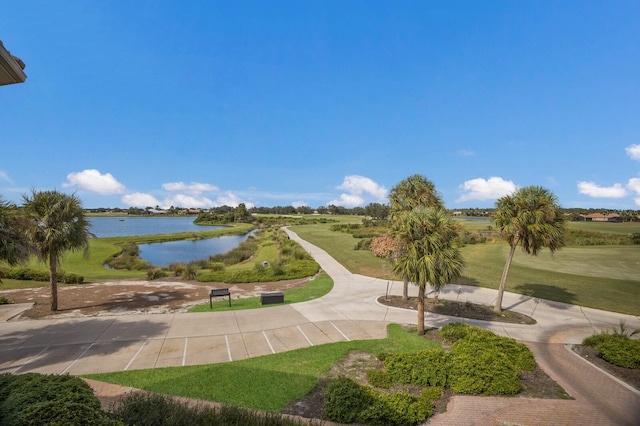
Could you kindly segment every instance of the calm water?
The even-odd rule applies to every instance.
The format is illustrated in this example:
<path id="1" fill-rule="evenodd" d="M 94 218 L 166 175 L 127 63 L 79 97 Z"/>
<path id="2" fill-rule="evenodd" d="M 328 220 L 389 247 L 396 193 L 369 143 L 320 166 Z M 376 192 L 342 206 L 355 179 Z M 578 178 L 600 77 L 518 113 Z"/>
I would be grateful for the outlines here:
<path id="1" fill-rule="evenodd" d="M 165 234 L 184 232 L 220 229 L 224 226 L 202 226 L 193 224 L 194 217 L 91 217 L 91 232 L 99 238 L 122 236 Z M 224 236 L 214 238 L 191 241 L 186 240 L 147 244 L 139 244 L 141 258 L 147 260 L 155 266 L 166 266 L 174 262 L 182 262 L 186 263 L 196 260 L 205 259 L 212 255 L 228 252 L 236 247 L 242 242 L 248 238 L 249 234 L 244 235 Z"/>
<path id="2" fill-rule="evenodd" d="M 202 226 L 193 224 L 195 217 L 130 217 L 89 217 L 91 224 L 91 232 L 99 238 L 141 235 L 167 234 L 183 232 L 198 231 L 217 229 L 222 229 L 222 226 Z"/>
<path id="3" fill-rule="evenodd" d="M 217 254 L 225 253 L 235 248 L 242 242 L 248 238 L 249 234 L 243 235 L 223 236 L 214 238 L 198 240 L 185 240 L 148 244 L 139 244 L 140 254 L 141 258 L 147 260 L 152 264 L 156 266 L 167 266 L 171 263 L 176 262 L 181 262 L 186 263 L 197 260 L 205 259 L 212 255 Z"/>

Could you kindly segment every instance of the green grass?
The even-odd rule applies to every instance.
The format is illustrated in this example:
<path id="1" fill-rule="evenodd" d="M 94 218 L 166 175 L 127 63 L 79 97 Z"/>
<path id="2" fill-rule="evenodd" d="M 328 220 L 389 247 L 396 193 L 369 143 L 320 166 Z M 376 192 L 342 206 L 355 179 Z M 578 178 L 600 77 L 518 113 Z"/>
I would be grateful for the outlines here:
<path id="1" fill-rule="evenodd" d="M 586 247 L 566 247 L 556 253 L 552 258 L 547 250 L 534 257 L 517 250 L 507 281 L 506 290 L 513 292 L 556 301 L 635 315 L 640 315 L 640 260 L 640 246 L 590 246 Z M 302 238 L 323 249 L 353 273 L 390 279 L 389 268 L 382 259 L 374 257 L 370 252 L 353 250 L 356 240 L 348 234 L 329 230 L 330 225 L 322 224 L 289 227 Z M 497 289 L 508 252 L 506 242 L 467 245 L 462 251 L 465 264 L 463 275 L 456 283 Z M 606 226 L 629 225 L 625 224 L 587 223 L 586 225 Z M 571 226 L 575 224 L 581 226 L 585 223 L 570 222 Z M 634 227 L 625 227 L 630 231 Z M 468 221 L 475 224 L 479 222 Z"/>
<path id="2" fill-rule="evenodd" d="M 572 221 L 567 223 L 569 227 L 579 229 L 597 232 L 616 234 L 625 234 L 640 233 L 640 222 L 611 223 L 605 222 L 590 222 Z"/>
<path id="3" fill-rule="evenodd" d="M 184 367 L 177 367 L 88 375 L 89 378 L 160 393 L 213 401 L 248 408 L 278 412 L 289 403 L 307 394 L 318 382 L 319 378 L 351 350 L 359 350 L 373 353 L 392 352 L 401 352 L 440 347 L 437 343 L 402 329 L 396 325 L 389 325 L 387 339 L 343 342 L 322 345 L 265 356 L 226 363 Z"/>
<path id="4" fill-rule="evenodd" d="M 311 280 L 301 287 L 290 289 L 284 291 L 284 304 L 298 303 L 315 299 L 321 297 L 330 292 L 333 287 L 333 280 L 325 273 L 321 273 L 319 276 Z M 212 310 L 209 303 L 193 306 L 187 312 L 203 312 L 241 310 L 263 308 L 260 297 L 251 297 L 249 298 L 233 299 L 230 307 L 227 299 L 214 301 Z"/>
<path id="5" fill-rule="evenodd" d="M 369 250 L 355 250 L 358 239 L 354 238 L 351 234 L 344 232 L 329 231 L 331 224 L 317 224 L 311 225 L 292 226 L 288 228 L 295 232 L 299 237 L 321 248 L 326 251 L 336 260 L 350 271 L 359 274 L 387 279 L 394 278 L 386 261 L 373 255 Z"/>

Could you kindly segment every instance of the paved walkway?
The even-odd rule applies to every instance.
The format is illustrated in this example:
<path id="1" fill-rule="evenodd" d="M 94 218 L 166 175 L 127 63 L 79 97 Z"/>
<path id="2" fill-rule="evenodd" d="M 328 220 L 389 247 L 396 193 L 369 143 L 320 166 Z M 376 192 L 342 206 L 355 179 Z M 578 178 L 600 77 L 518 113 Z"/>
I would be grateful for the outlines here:
<path id="1" fill-rule="evenodd" d="M 183 313 L 1 322 L 0 327 L 0 372 L 23 373 L 27 372 L 83 374 L 171 366 L 194 365 L 230 361 L 332 342 L 385 337 L 388 323 L 416 324 L 416 313 L 377 304 L 376 298 L 384 294 L 401 294 L 403 284 L 352 274 L 322 250 L 300 239 L 293 232 L 288 231 L 291 238 L 299 242 L 334 280 L 334 289 L 322 298 L 298 304 L 277 306 L 256 310 L 187 314 Z M 640 328 L 640 318 L 507 293 L 502 304 L 507 308 L 534 317 L 537 325 L 507 324 L 455 319 L 482 326 L 530 345 L 543 369 L 576 400 L 562 401 L 519 398 L 453 397 L 446 413 L 433 417 L 429 425 L 554 424 L 640 425 L 640 393 L 616 381 L 565 349 L 565 344 L 576 344 L 595 332 L 615 328 L 623 319 L 630 329 Z M 494 290 L 477 287 L 447 286 L 441 298 L 492 305 L 496 295 Z M 428 313 L 427 325 L 438 327 L 450 322 L 451 318 Z"/>

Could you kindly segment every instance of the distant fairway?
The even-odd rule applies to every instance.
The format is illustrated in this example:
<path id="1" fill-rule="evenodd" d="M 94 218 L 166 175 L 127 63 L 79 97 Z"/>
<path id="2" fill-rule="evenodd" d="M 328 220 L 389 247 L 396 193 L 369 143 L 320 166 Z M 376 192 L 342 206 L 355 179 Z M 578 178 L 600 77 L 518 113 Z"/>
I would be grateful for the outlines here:
<path id="1" fill-rule="evenodd" d="M 530 256 L 517 249 L 506 285 L 507 291 L 545 299 L 629 314 L 640 315 L 640 246 L 589 246 L 585 247 L 565 247 L 552 255 L 545 249 L 537 256 Z M 330 231 L 328 223 L 289 227 L 302 238 L 323 249 L 353 273 L 388 279 L 392 278 L 389 265 L 368 251 L 354 250 L 357 240 L 348 234 Z M 456 283 L 497 289 L 508 252 L 508 245 L 500 241 L 465 246 L 462 250 L 465 266 L 462 277 Z M 601 231 L 605 227 L 626 233 L 633 232 L 638 224 L 601 224 L 581 223 L 576 227 Z M 460 221 L 474 229 L 485 229 L 489 222 L 471 221 Z M 633 225 L 621 227 L 616 225 Z"/>
<path id="2" fill-rule="evenodd" d="M 569 274 L 581 275 L 593 277 L 611 278 L 625 280 L 640 280 L 640 246 L 588 246 L 586 247 L 566 247 L 552 255 L 547 251 L 537 256 L 517 256 L 514 260 L 514 264 L 531 268 Z"/>

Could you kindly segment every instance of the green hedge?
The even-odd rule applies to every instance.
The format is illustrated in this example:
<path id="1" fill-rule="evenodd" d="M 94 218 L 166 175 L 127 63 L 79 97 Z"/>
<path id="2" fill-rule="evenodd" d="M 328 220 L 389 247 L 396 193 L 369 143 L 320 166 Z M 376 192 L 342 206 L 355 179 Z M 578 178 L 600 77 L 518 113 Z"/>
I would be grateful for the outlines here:
<path id="1" fill-rule="evenodd" d="M 597 349 L 603 359 L 617 366 L 633 369 L 640 369 L 640 341 L 626 338 L 613 336 L 611 339 L 609 339 L 598 345 Z"/>
<path id="2" fill-rule="evenodd" d="M 47 270 L 39 270 L 21 267 L 19 268 L 0 268 L 0 273 L 2 277 L 9 279 L 32 281 L 48 282 L 50 279 L 50 272 Z M 84 284 L 84 277 L 80 275 L 72 273 L 68 273 L 59 270 L 57 273 L 57 281 L 64 284 Z"/>
<path id="3" fill-rule="evenodd" d="M 294 260 L 282 265 L 274 264 L 267 268 L 255 268 L 251 270 L 233 271 L 223 270 L 206 272 L 198 275 L 197 280 L 201 282 L 215 282 L 236 283 L 259 282 L 267 282 L 301 278 L 316 275 L 319 270 L 319 266 L 314 260 Z"/>
<path id="4" fill-rule="evenodd" d="M 455 392 L 460 394 L 475 395 L 512 395 L 518 393 L 521 389 L 521 383 L 519 377 L 519 371 L 509 357 L 497 349 L 486 347 L 479 351 L 469 351 L 465 348 L 454 352 L 452 347 L 452 357 L 451 361 L 454 366 L 449 377 L 450 388 Z"/>
<path id="5" fill-rule="evenodd" d="M 91 388 L 83 381 L 77 377 L 66 375 L 59 376 L 29 373 L 21 375 L 0 374 L 0 425 L 10 425 L 14 426 L 33 425 L 122 425 L 119 421 L 110 419 L 101 409 L 99 401 L 95 397 Z"/>
<path id="6" fill-rule="evenodd" d="M 361 385 L 348 378 L 343 377 L 335 380 L 328 387 L 325 394 L 325 402 L 323 415 L 325 419 L 341 423 L 357 423 L 376 426 L 396 425 L 403 426 L 415 425 L 423 422 L 434 413 L 433 401 L 435 396 L 432 390 L 424 392 L 418 397 L 405 392 L 385 393 Z"/>
<path id="7" fill-rule="evenodd" d="M 424 350 L 404 353 L 396 353 L 387 355 L 384 360 L 384 367 L 395 383 L 406 384 L 412 384 L 422 386 L 446 386 L 448 377 L 452 368 L 450 355 L 442 350 Z"/>

